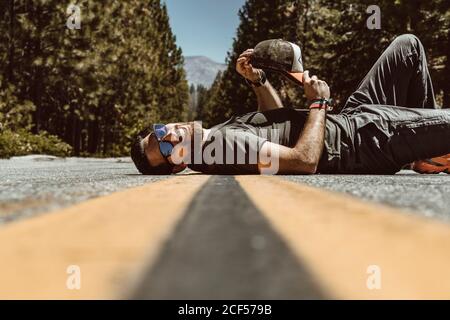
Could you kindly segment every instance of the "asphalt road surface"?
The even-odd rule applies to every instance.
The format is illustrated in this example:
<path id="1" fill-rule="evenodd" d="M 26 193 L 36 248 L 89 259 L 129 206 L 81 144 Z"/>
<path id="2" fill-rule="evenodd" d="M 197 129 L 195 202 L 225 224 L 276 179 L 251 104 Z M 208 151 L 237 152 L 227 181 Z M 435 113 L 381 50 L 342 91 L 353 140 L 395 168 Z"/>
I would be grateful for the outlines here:
<path id="1" fill-rule="evenodd" d="M 405 170 L 393 175 L 363 175 L 359 176 L 351 175 L 327 175 L 305 176 L 285 176 L 287 180 L 305 184 L 329 190 L 347 193 L 359 198 L 384 204 L 418 213 L 428 217 L 437 218 L 449 222 L 450 220 L 450 175 L 446 174 L 432 175 L 421 175 L 409 170 Z"/>
<path id="2" fill-rule="evenodd" d="M 165 178 L 161 176 L 143 176 L 138 174 L 128 158 L 110 159 L 93 159 L 71 158 L 64 159 L 45 156 L 27 156 L 14 158 L 7 160 L 0 160 L 0 223 L 3 223 L 68 206 L 92 198 L 112 193 L 124 189 L 142 185 L 146 183 L 158 181 Z"/>
<path id="3" fill-rule="evenodd" d="M 123 189 L 161 180 L 167 178 L 162 176 L 139 176 L 128 158 L 113 159 L 90 159 L 72 158 L 62 159 L 44 156 L 29 156 L 0 161 L 0 224 L 60 208 L 95 197 L 105 195 Z M 410 210 L 429 217 L 438 218 L 445 221 L 450 221 L 450 176 L 445 174 L 435 175 L 419 175 L 409 171 L 404 171 L 394 176 L 388 176 L 366 175 L 362 176 L 345 175 L 285 176 L 281 178 L 295 182 L 303 183 L 317 187 L 335 191 L 348 193 L 354 196 L 372 201 Z"/>
<path id="4" fill-rule="evenodd" d="M 9 243 L 0 250 L 0 259 L 3 263 L 0 274 L 0 295 L 37 298 L 106 298 L 110 297 L 152 299 L 240 299 L 419 298 L 448 298 L 450 280 L 445 275 L 450 266 L 450 209 L 448 175 L 419 175 L 406 170 L 394 176 L 360 175 L 328 175 L 265 177 L 253 176 L 206 176 L 189 172 L 177 177 L 138 175 L 129 159 L 90 159 L 32 156 L 0 161 L 0 223 L 4 224 L 0 233 L 0 243 Z M 383 290 L 375 292 L 366 288 L 367 262 L 379 266 L 387 276 L 383 283 Z M 67 266 L 78 265 L 83 271 L 83 289 L 75 292 L 65 289 Z M 339 192 L 412 212 L 412 216 L 340 196 Z M 101 198 L 64 210 L 56 210 L 95 197 Z M 43 214 L 37 219 L 25 219 L 53 210 L 55 214 Z M 124 189 L 129 190 L 104 197 L 100 196 Z M 416 214 L 436 219 L 416 219 Z M 22 223 L 6 223 L 23 218 Z M 128 189 L 144 184 L 142 188 Z M 321 190 L 333 190 L 335 194 Z"/>

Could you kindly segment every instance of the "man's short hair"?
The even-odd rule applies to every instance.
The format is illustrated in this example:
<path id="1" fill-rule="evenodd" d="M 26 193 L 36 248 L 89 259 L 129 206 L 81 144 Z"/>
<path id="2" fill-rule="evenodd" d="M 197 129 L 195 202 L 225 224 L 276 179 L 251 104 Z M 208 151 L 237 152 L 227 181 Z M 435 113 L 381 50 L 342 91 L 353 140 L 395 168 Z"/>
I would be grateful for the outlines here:
<path id="1" fill-rule="evenodd" d="M 136 135 L 132 143 L 131 148 L 131 157 L 136 167 L 141 174 L 148 175 L 167 175 L 171 174 L 173 169 L 173 165 L 167 163 L 157 166 L 151 166 L 147 158 L 145 151 L 144 144 L 144 140 L 148 135 L 153 134 L 153 131 L 149 129 L 144 129 Z"/>

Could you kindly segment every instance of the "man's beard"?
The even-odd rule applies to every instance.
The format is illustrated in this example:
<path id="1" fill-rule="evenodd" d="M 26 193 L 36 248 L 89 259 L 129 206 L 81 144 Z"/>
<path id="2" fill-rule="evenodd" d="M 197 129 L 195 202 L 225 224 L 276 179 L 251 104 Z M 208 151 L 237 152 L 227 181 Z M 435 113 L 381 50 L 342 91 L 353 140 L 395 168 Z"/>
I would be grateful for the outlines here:
<path id="1" fill-rule="evenodd" d="M 190 164 L 202 164 L 203 162 L 203 130 L 201 122 L 194 121 L 192 124 L 193 133 L 192 134 L 192 138 L 190 142 Z"/>
<path id="2" fill-rule="evenodd" d="M 180 136 L 181 140 L 180 143 L 175 146 L 175 154 L 177 154 L 176 160 L 176 164 L 184 164 L 188 165 L 195 164 L 203 164 L 203 129 L 200 122 L 189 123 L 189 128 L 187 134 Z M 171 158 L 175 161 L 175 156 Z"/>

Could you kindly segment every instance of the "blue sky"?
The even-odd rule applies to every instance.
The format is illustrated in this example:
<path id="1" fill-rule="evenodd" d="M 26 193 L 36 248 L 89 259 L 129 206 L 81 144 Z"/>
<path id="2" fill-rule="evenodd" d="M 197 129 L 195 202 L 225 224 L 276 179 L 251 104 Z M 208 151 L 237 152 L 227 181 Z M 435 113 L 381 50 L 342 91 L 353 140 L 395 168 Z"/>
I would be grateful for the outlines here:
<path id="1" fill-rule="evenodd" d="M 167 5 L 172 29 L 177 38 L 177 44 L 182 48 L 184 56 L 201 55 L 206 56 L 218 62 L 224 62 L 227 51 L 231 49 L 233 37 L 235 37 L 236 30 L 239 24 L 238 11 L 244 4 L 246 0 L 165 0 Z"/>

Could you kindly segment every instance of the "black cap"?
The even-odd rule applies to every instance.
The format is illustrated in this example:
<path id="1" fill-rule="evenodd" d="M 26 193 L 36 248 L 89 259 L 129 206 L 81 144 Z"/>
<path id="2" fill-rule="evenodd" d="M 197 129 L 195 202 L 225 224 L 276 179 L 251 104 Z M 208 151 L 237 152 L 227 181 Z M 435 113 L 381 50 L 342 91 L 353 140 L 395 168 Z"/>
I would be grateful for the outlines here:
<path id="1" fill-rule="evenodd" d="M 303 85 L 303 65 L 301 52 L 301 48 L 296 44 L 280 39 L 272 39 L 263 41 L 257 44 L 254 50 L 251 60 L 251 64 L 256 68 L 271 70 L 282 74 L 298 84 Z"/>

